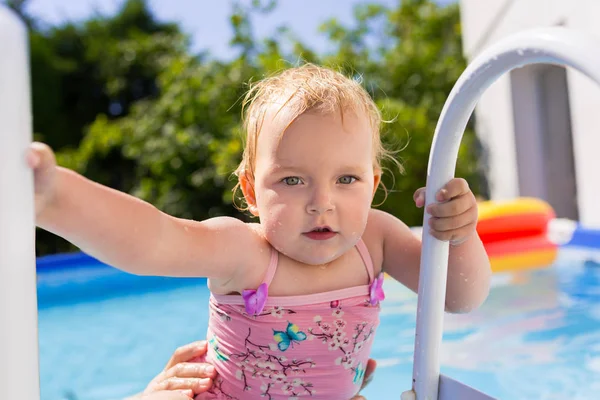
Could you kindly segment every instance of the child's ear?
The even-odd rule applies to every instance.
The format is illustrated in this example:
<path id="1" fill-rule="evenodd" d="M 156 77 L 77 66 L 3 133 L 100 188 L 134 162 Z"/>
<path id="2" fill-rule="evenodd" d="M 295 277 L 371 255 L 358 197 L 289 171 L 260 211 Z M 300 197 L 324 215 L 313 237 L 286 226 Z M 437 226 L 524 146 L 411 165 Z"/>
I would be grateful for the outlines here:
<path id="1" fill-rule="evenodd" d="M 251 214 L 257 217 L 259 216 L 258 209 L 256 203 L 256 199 L 254 187 L 254 180 L 252 174 L 247 171 L 243 171 L 239 176 L 240 185 L 241 189 L 249 210 Z"/>
<path id="2" fill-rule="evenodd" d="M 374 180 L 372 196 L 374 197 L 377 190 L 381 181 L 381 171 L 379 170 L 375 170 L 374 173 Z"/>

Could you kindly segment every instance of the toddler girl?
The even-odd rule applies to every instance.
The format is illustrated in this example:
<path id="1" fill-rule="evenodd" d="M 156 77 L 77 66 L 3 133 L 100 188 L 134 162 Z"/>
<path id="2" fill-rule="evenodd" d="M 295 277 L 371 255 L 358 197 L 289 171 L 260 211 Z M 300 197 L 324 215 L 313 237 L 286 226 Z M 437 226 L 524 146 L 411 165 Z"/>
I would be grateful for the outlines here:
<path id="1" fill-rule="evenodd" d="M 205 360 L 214 364 L 219 374 L 210 392 L 198 396 L 203 399 L 350 399 L 360 387 L 379 318 L 380 302 L 384 299 L 382 271 L 417 292 L 421 243 L 397 217 L 371 208 L 372 199 L 381 181 L 381 161 L 387 154 L 380 141 L 381 116 L 372 99 L 359 83 L 330 69 L 309 65 L 288 69 L 253 86 L 246 99 L 246 147 L 237 175 L 248 211 L 261 222 L 247 223 L 226 216 L 197 222 L 175 218 L 138 199 L 90 181 L 72 171 L 56 166 L 52 151 L 43 144 L 33 143 L 27 161 L 35 172 L 37 225 L 69 240 L 89 254 L 110 265 L 134 274 L 207 277 L 211 295 L 208 333 L 209 351 Z M 446 303 L 449 312 L 464 312 L 479 306 L 487 295 L 491 270 L 484 248 L 476 233 L 477 208 L 475 199 L 464 179 L 453 179 L 437 194 L 436 203 L 429 207 L 432 236 L 451 242 Z M 417 207 L 423 206 L 425 192 L 421 188 L 414 194 Z"/>

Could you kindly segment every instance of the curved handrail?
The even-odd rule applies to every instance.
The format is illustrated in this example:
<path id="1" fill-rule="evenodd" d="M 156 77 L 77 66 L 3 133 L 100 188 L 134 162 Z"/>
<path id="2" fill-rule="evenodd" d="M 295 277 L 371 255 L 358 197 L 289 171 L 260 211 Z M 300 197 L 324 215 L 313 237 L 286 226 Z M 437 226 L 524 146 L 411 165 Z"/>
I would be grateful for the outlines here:
<path id="1" fill-rule="evenodd" d="M 542 63 L 563 65 L 575 68 L 600 84 L 600 41 L 585 33 L 558 27 L 536 29 L 509 36 L 484 51 L 470 63 L 453 88 L 444 106 L 436 128 L 429 159 L 426 195 L 427 205 L 431 203 L 437 191 L 454 176 L 460 142 L 467 123 L 481 94 L 499 77 L 510 70 L 530 64 Z M 424 228 L 420 276 L 419 281 L 417 324 L 415 342 L 415 360 L 413 368 L 413 389 L 418 400 L 428 400 L 437 399 L 440 374 L 439 351 L 442 342 L 443 316 L 445 301 L 449 244 L 435 239 Z M 423 226 L 428 226 L 429 217 L 425 212 Z"/>

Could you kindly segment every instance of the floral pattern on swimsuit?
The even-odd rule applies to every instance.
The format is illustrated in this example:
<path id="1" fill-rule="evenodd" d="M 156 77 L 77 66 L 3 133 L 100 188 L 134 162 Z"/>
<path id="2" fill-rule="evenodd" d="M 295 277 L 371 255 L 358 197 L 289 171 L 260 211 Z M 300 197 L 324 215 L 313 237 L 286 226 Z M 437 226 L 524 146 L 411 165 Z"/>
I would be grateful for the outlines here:
<path id="1" fill-rule="evenodd" d="M 212 351 L 220 363 L 229 363 L 228 369 L 234 368 L 235 379 L 241 383 L 243 392 L 267 399 L 292 399 L 317 396 L 319 390 L 318 385 L 310 377 L 310 370 L 318 367 L 319 361 L 326 362 L 338 367 L 349 374 L 347 379 L 355 386 L 354 391 L 358 391 L 364 377 L 366 362 L 364 348 L 370 349 L 377 325 L 372 321 L 346 320 L 342 299 L 329 302 L 329 314 L 315 315 L 309 324 L 299 322 L 293 318 L 298 312 L 290 308 L 274 307 L 262 309 L 260 314 L 254 316 L 247 313 L 245 308 L 238 306 L 238 310 L 247 318 L 257 321 L 265 317 L 271 320 L 269 326 L 277 326 L 267 338 L 255 334 L 258 329 L 251 327 L 246 328 L 241 351 L 225 352 L 222 345 L 225 339 L 216 335 L 210 338 L 209 343 Z M 218 377 L 211 390 L 218 398 L 231 399 L 243 399 L 229 390 L 223 378 Z M 365 296 L 361 307 L 379 309 L 379 301 L 372 302 L 372 296 Z M 213 315 L 226 323 L 232 321 L 231 313 Z M 305 354 L 316 354 L 317 357 L 301 357 L 289 354 L 293 349 Z M 312 346 L 302 351 L 309 342 L 320 343 L 319 347 Z M 326 357 L 318 357 L 323 352 L 328 353 Z M 275 325 L 272 320 L 280 320 Z M 244 395 L 243 400 L 251 397 Z"/>

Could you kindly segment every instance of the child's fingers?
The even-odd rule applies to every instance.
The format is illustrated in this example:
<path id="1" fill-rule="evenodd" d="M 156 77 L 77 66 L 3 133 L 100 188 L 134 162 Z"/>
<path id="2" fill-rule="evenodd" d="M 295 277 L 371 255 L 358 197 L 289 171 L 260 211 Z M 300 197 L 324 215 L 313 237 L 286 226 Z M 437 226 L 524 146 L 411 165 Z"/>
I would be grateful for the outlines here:
<path id="1" fill-rule="evenodd" d="M 425 200 L 426 188 L 422 187 L 422 188 L 417 189 L 413 195 L 413 200 L 415 201 L 415 205 L 419 208 L 423 207 L 425 204 Z"/>
<path id="2" fill-rule="evenodd" d="M 457 230 L 463 227 L 476 223 L 477 219 L 475 214 L 470 210 L 461 214 L 450 217 L 431 217 L 429 220 L 429 224 L 430 228 L 436 231 L 441 232 L 447 232 Z"/>
<path id="3" fill-rule="evenodd" d="M 436 193 L 436 201 L 440 202 L 444 202 L 466 193 L 470 191 L 468 183 L 465 179 L 461 178 L 454 178 L 447 183 L 443 188 Z"/>
<path id="4" fill-rule="evenodd" d="M 34 150 L 30 148 L 27 152 L 26 156 L 26 160 L 27 164 L 30 168 L 34 169 L 38 167 L 41 159 L 40 158 L 39 154 Z"/>
<path id="5" fill-rule="evenodd" d="M 470 192 L 459 196 L 458 197 L 446 202 L 430 204 L 426 211 L 433 217 L 443 218 L 456 216 L 462 214 L 475 207 L 476 203 L 474 196 Z"/>
<path id="6" fill-rule="evenodd" d="M 206 341 L 197 341 L 178 348 L 175 351 L 165 367 L 164 370 L 167 370 L 176 365 L 180 363 L 190 361 L 195 358 L 201 356 L 205 354 L 207 350 L 207 345 Z"/>
<path id="7" fill-rule="evenodd" d="M 453 178 L 436 193 L 435 201 L 439 203 L 447 202 L 457 197 L 467 194 L 471 192 L 467 181 L 461 178 Z M 426 188 L 424 187 L 416 190 L 413 196 L 416 206 L 420 208 L 425 205 L 426 199 Z"/>
<path id="8" fill-rule="evenodd" d="M 54 154 L 50 147 L 43 143 L 37 142 L 33 142 L 30 146 L 26 156 L 28 165 L 32 168 L 36 169 L 40 168 L 44 168 L 45 166 L 52 165 L 56 163 Z"/>
<path id="9" fill-rule="evenodd" d="M 439 240 L 444 241 L 448 241 L 454 244 L 461 243 L 467 238 L 471 236 L 475 231 L 476 223 L 472 223 L 459 228 L 454 230 L 446 231 L 439 231 L 432 228 L 428 231 L 431 235 Z"/>

